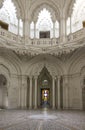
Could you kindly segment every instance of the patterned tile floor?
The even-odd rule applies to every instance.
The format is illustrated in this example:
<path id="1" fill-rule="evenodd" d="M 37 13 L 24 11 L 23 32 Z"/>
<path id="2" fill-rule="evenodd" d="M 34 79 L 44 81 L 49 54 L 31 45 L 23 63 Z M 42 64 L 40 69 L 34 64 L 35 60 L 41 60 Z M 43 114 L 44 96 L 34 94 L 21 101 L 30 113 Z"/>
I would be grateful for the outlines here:
<path id="1" fill-rule="evenodd" d="M 85 111 L 65 111 L 49 110 L 34 110 L 36 111 L 28 110 L 0 110 L 0 130 L 85 130 Z"/>

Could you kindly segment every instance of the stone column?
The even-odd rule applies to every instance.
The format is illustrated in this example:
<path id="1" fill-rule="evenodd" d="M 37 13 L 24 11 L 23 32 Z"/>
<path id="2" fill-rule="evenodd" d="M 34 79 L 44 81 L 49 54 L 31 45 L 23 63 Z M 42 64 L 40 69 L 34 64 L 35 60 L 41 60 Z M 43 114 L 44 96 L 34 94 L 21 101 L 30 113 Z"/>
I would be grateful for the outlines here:
<path id="1" fill-rule="evenodd" d="M 18 18 L 18 32 L 17 33 L 19 37 L 20 34 L 20 18 Z"/>
<path id="2" fill-rule="evenodd" d="M 24 21 L 23 19 L 23 35 L 25 42 L 26 45 L 27 43 L 30 38 L 30 23 L 29 19 L 25 19 Z"/>
<path id="3" fill-rule="evenodd" d="M 33 97 L 32 88 L 32 76 L 28 77 L 30 78 L 30 87 L 29 100 L 29 109 L 32 109 L 32 99 L 33 101 L 32 95 Z"/>
<path id="4" fill-rule="evenodd" d="M 62 43 L 66 42 L 66 19 L 63 17 L 60 18 L 59 33 L 60 37 L 60 42 Z"/>
<path id="5" fill-rule="evenodd" d="M 52 108 L 55 109 L 55 76 L 53 76 L 52 79 Z"/>
<path id="6" fill-rule="evenodd" d="M 67 109 L 68 109 L 68 76 L 64 76 L 64 87 L 63 85 L 64 92 L 63 94 L 64 98 L 64 102 L 63 100 L 64 104 L 64 108 Z"/>
<path id="7" fill-rule="evenodd" d="M 19 82 L 18 80 L 19 84 L 19 108 L 21 107 L 21 103 L 22 99 L 21 101 L 22 97 L 21 98 L 22 94 L 21 96 L 22 84 L 22 80 L 20 75 L 18 78 Z"/>
<path id="8" fill-rule="evenodd" d="M 58 93 L 58 109 L 60 109 L 60 76 L 58 76 L 57 81 Z"/>
<path id="9" fill-rule="evenodd" d="M 68 86 L 66 86 L 66 107 L 68 110 Z"/>
<path id="10" fill-rule="evenodd" d="M 53 38 L 55 38 L 55 21 L 53 21 Z"/>
<path id="11" fill-rule="evenodd" d="M 38 76 L 36 76 L 34 77 L 35 83 L 35 94 L 34 105 L 34 109 L 37 109 L 37 92 L 38 90 L 37 89 L 38 85 L 37 87 L 37 82 Z"/>
<path id="12" fill-rule="evenodd" d="M 72 18 L 70 16 L 70 33 L 72 33 Z"/>
<path id="13" fill-rule="evenodd" d="M 36 22 L 34 22 L 34 38 L 36 38 Z"/>
<path id="14" fill-rule="evenodd" d="M 27 77 L 23 76 L 22 77 L 22 108 L 26 108 L 27 106 Z"/>

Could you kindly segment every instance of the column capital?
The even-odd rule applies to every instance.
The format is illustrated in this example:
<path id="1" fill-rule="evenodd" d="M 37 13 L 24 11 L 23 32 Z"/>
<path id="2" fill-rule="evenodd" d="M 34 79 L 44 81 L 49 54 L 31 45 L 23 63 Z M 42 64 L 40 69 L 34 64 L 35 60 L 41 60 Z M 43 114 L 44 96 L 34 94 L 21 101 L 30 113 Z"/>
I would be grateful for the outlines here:
<path id="1" fill-rule="evenodd" d="M 37 21 L 33 21 L 34 23 L 35 26 L 37 22 Z"/>
<path id="2" fill-rule="evenodd" d="M 56 79 L 56 76 L 54 75 L 52 75 L 52 79 Z"/>
<path id="3" fill-rule="evenodd" d="M 32 79 L 34 77 L 31 75 L 29 75 L 29 78 Z"/>
<path id="4" fill-rule="evenodd" d="M 59 76 L 58 74 L 57 79 L 60 80 L 61 78 L 60 74 Z"/>
<path id="5" fill-rule="evenodd" d="M 38 79 L 38 75 L 34 75 L 34 79 Z"/>
<path id="6" fill-rule="evenodd" d="M 68 77 L 69 79 L 68 75 L 66 75 L 62 78 L 64 78 L 65 83 L 68 83 Z"/>
<path id="7" fill-rule="evenodd" d="M 55 19 L 54 19 L 51 21 L 55 24 L 57 20 Z"/>

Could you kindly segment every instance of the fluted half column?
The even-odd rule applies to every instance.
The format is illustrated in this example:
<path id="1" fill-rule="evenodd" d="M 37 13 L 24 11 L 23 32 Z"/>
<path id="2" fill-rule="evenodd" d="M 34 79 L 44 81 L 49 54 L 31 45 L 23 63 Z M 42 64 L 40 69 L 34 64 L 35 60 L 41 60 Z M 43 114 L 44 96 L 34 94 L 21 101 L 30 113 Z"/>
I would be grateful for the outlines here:
<path id="1" fill-rule="evenodd" d="M 30 85 L 29 98 L 29 109 L 32 109 L 32 95 L 33 97 L 32 88 L 32 76 L 30 76 Z"/>
<path id="2" fill-rule="evenodd" d="M 58 76 L 57 80 L 58 92 L 58 109 L 60 109 L 60 76 Z"/>
<path id="3" fill-rule="evenodd" d="M 37 85 L 37 81 L 38 77 L 36 76 L 34 77 L 35 83 L 35 94 L 34 105 L 34 109 L 37 109 L 37 90 L 38 92 L 37 88 L 38 86 Z"/>
<path id="4" fill-rule="evenodd" d="M 55 77 L 56 76 L 52 77 L 52 108 L 55 109 Z"/>

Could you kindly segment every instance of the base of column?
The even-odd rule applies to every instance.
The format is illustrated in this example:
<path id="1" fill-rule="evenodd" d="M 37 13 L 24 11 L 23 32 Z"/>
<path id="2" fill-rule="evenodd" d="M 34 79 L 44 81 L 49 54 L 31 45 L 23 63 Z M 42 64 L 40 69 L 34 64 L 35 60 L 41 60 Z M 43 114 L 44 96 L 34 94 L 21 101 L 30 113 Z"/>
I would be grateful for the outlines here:
<path id="1" fill-rule="evenodd" d="M 39 109 L 36 107 L 34 107 L 34 110 Z"/>
<path id="2" fill-rule="evenodd" d="M 61 108 L 57 108 L 57 110 L 61 110 Z"/>
<path id="3" fill-rule="evenodd" d="M 57 107 L 58 110 L 62 110 L 61 109 L 60 105 L 59 107 Z"/>
<path id="4" fill-rule="evenodd" d="M 55 108 L 57 107 L 52 107 L 53 110 L 57 109 Z"/>
<path id="5" fill-rule="evenodd" d="M 29 107 L 29 110 L 32 110 L 32 107 Z"/>

